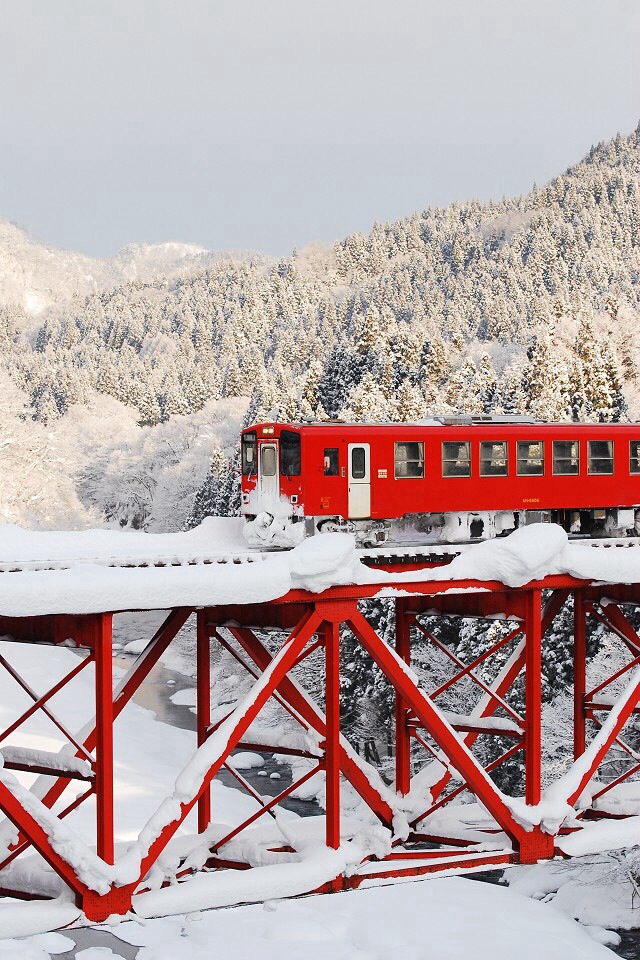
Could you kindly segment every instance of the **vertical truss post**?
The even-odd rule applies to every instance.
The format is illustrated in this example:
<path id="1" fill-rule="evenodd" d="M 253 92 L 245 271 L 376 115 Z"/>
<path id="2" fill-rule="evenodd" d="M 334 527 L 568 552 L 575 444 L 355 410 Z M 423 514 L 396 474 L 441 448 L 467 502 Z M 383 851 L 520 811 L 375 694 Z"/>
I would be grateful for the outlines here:
<path id="1" fill-rule="evenodd" d="M 396 790 L 401 796 L 409 793 L 411 776 L 410 755 L 411 744 L 408 724 L 408 706 L 397 687 L 395 693 L 395 768 Z M 407 612 L 406 601 L 398 598 L 395 603 L 395 645 L 398 656 L 410 666 L 411 657 L 410 642 L 410 620 Z"/>
<path id="2" fill-rule="evenodd" d="M 325 692 L 326 722 L 325 762 L 326 776 L 326 845 L 336 850 L 340 845 L 340 672 L 339 659 L 340 627 L 338 622 L 325 622 L 324 627 L 326 678 Z"/>
<path id="3" fill-rule="evenodd" d="M 584 595 L 583 590 L 575 589 L 574 595 L 574 718 L 573 741 L 574 760 L 578 759 L 584 752 L 586 747 L 586 723 L 585 708 L 586 686 L 586 613 Z"/>
<path id="4" fill-rule="evenodd" d="M 106 863 L 113 864 L 114 860 L 113 745 L 113 713 L 112 642 L 112 614 L 98 614 L 95 648 L 96 743 L 96 767 L 97 853 Z"/>
<path id="5" fill-rule="evenodd" d="M 526 748 L 525 763 L 525 798 L 527 804 L 534 805 L 539 803 L 541 795 L 541 669 L 542 663 L 541 590 L 531 590 L 527 592 L 526 609 L 526 694 L 525 739 Z"/>
<path id="6" fill-rule="evenodd" d="M 541 798 L 541 763 L 542 741 L 541 732 L 542 694 L 542 609 L 540 589 L 527 590 L 525 605 L 525 622 L 526 638 L 525 661 L 526 706 L 525 721 L 525 800 L 528 805 L 537 805 Z M 533 863 L 553 856 L 554 848 L 554 837 L 542 831 L 540 827 L 535 827 L 520 838 L 519 849 L 519 858 L 521 863 Z"/>
<path id="7" fill-rule="evenodd" d="M 206 741 L 211 721 L 211 697 L 210 688 L 211 684 L 210 661 L 210 639 L 206 625 L 205 610 L 197 610 L 197 617 L 196 657 L 197 671 L 196 688 L 197 698 L 197 744 L 198 748 Z M 202 834 L 208 827 L 211 820 L 211 785 L 207 784 L 198 800 L 198 832 Z"/>

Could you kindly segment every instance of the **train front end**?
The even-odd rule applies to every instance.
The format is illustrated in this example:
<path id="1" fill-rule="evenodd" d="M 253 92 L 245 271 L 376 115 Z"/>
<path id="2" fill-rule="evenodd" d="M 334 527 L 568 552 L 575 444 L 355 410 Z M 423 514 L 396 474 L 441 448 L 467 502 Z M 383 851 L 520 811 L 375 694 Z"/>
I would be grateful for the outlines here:
<path id="1" fill-rule="evenodd" d="M 266 423 L 252 426 L 243 431 L 241 438 L 242 472 L 241 497 L 241 512 L 245 519 L 244 536 L 251 545 L 276 548 L 290 548 L 301 542 L 305 535 L 302 477 L 302 450 L 300 430 L 291 425 Z"/>

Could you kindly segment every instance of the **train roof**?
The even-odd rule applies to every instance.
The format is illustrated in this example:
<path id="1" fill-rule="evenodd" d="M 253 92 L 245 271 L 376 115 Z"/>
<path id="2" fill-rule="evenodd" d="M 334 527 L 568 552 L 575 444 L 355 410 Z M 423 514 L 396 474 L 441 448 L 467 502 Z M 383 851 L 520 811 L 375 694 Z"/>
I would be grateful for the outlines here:
<path id="1" fill-rule="evenodd" d="M 609 428 L 607 429 L 638 426 L 639 421 L 621 423 L 590 421 L 547 421 L 524 416 L 498 415 L 461 415 L 428 418 L 409 422 L 387 421 L 359 422 L 336 419 L 291 421 L 287 422 L 269 421 L 253 424 L 242 431 L 249 430 L 265 426 L 272 426 L 297 429 L 338 427 L 387 429 L 393 427 L 408 428 L 462 426 L 527 426 L 554 427 L 572 429 Z"/>

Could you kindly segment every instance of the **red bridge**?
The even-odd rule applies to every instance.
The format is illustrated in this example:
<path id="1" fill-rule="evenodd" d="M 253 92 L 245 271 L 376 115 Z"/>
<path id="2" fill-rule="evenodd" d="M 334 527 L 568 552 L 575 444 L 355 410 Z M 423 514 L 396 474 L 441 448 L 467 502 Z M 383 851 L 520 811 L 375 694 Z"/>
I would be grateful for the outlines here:
<path id="1" fill-rule="evenodd" d="M 16 829 L 0 864 L 3 895 L 28 899 L 34 892 L 10 885 L 13 862 L 34 848 L 72 891 L 78 909 L 94 922 L 132 909 L 144 917 L 173 911 L 175 886 L 154 883 L 148 878 L 190 812 L 197 808 L 198 830 L 208 852 L 199 864 L 175 847 L 174 872 L 191 908 L 351 887 L 438 872 L 487 869 L 514 862 L 531 863 L 572 849 L 566 839 L 592 819 L 605 817 L 603 797 L 640 770 L 640 755 L 621 733 L 640 701 L 640 640 L 623 609 L 640 605 L 640 583 L 605 583 L 564 573 L 547 575 L 515 588 L 494 580 L 444 579 L 427 567 L 410 581 L 389 563 L 376 582 L 330 587 L 318 593 L 296 588 L 269 602 L 175 606 L 115 690 L 112 679 L 112 612 L 121 608 L 115 598 L 110 610 L 73 615 L 62 613 L 0 616 L 0 633 L 33 645 L 74 643 L 86 657 L 47 693 L 36 693 L 6 659 L 1 661 L 34 703 L 0 735 L 5 768 L 0 771 L 0 809 Z M 114 858 L 113 724 L 192 613 L 197 619 L 197 736 L 171 797 L 158 799 L 158 811 L 123 857 Z M 345 626 L 383 672 L 395 691 L 395 784 L 386 784 L 340 732 L 340 628 Z M 543 791 L 541 670 L 545 633 L 565 603 L 574 602 L 573 765 Z M 323 828 L 323 849 L 298 849 L 281 838 L 266 847 L 280 862 L 258 867 L 236 842 L 298 787 L 320 770 L 326 775 L 326 811 Z M 52 696 L 91 663 L 95 663 L 95 718 L 78 735 L 57 724 L 71 747 L 54 756 L 9 747 L 10 735 L 35 711 L 48 711 Z M 507 619 L 513 629 L 473 661 L 464 663 L 423 625 L 426 616 Z M 309 763 L 303 776 L 270 801 L 260 796 L 228 761 L 237 748 L 304 757 Z M 255 680 L 249 695 L 216 724 L 211 715 L 211 657 L 216 647 L 225 648 Z M 211 807 L 210 783 L 225 765 L 260 804 L 257 812 L 225 835 L 217 835 Z M 592 689 L 587 678 L 586 617 L 599 621 L 625 653 L 626 663 Z M 304 734 L 298 745 L 254 742 L 250 728 L 271 697 L 276 699 Z M 419 634 L 453 662 L 453 676 L 437 689 L 425 690 L 411 669 L 412 642 Z M 358 601 L 379 596 L 391 597 L 395 606 L 395 647 L 388 646 L 358 609 Z M 524 758 L 526 797 L 508 797 L 497 788 L 489 774 L 519 752 Z M 324 711 L 292 674 L 313 651 L 324 651 Z M 95 845 L 89 846 L 66 825 L 65 817 L 93 795 L 96 804 Z M 467 716 L 446 713 L 437 703 L 446 689 L 472 682 L 478 700 Z M 613 746 L 631 758 L 628 770 L 612 781 L 592 782 Z M 362 828 L 341 819 L 341 791 L 353 790 L 362 800 Z M 456 802 L 464 790 L 474 795 L 488 814 L 482 823 L 466 823 Z M 46 789 L 28 791 L 6 772 L 14 769 L 47 776 Z M 510 744 L 487 766 L 482 765 L 476 748 L 484 737 Z M 509 692 L 516 682 L 524 683 L 526 708 L 521 715 L 509 702 Z M 273 630 L 286 634 L 273 654 L 258 634 Z M 502 665 L 489 685 L 480 670 L 495 656 Z M 86 786 L 70 803 L 64 800 L 66 787 L 76 779 Z M 412 744 L 422 745 L 422 774 L 412 757 Z M 9 589 L 12 573 L 1 573 L 3 588 Z M 592 793 L 578 802 L 590 783 Z"/>

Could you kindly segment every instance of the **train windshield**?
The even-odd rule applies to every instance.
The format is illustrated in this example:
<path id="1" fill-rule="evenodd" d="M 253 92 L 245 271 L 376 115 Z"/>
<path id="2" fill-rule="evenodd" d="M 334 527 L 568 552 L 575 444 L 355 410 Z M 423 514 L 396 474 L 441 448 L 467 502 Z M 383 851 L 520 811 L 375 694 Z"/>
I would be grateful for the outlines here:
<path id="1" fill-rule="evenodd" d="M 243 435 L 242 440 L 242 474 L 245 476 L 255 476 L 257 473 L 257 436 L 255 432 L 250 432 Z"/>
<path id="2" fill-rule="evenodd" d="M 280 436 L 280 471 L 281 475 L 290 477 L 295 476 L 300 476 L 301 470 L 301 441 L 300 434 L 287 430 L 282 430 Z"/>

